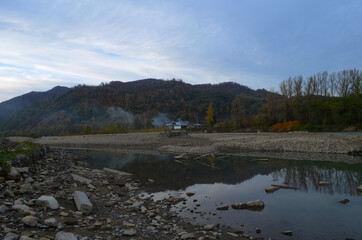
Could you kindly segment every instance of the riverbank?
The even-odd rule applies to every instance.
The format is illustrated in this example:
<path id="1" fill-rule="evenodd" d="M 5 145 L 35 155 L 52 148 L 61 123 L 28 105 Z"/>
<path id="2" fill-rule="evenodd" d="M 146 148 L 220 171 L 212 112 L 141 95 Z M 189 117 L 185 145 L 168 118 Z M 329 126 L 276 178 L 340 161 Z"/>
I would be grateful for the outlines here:
<path id="1" fill-rule="evenodd" d="M 34 139 L 34 142 L 41 144 L 47 144 L 54 147 L 77 148 L 110 149 L 115 149 L 125 151 L 156 151 L 168 153 L 182 153 L 195 154 L 218 153 L 270 152 L 291 153 L 295 152 L 302 153 L 342 154 L 362 153 L 362 134 L 350 133 L 345 133 L 341 134 L 335 133 L 191 133 L 184 135 L 170 137 L 163 133 L 155 133 L 150 133 L 105 134 L 89 135 L 63 136 L 45 137 Z M 17 138 L 10 138 L 14 140 L 20 140 Z"/>
<path id="2" fill-rule="evenodd" d="M 35 239 L 50 240 L 126 239 L 233 239 L 237 236 L 247 240 L 249 236 L 240 232 L 236 232 L 229 228 L 217 225 L 197 226 L 192 225 L 177 217 L 175 213 L 169 211 L 172 205 L 186 200 L 179 195 L 170 196 L 162 201 L 153 201 L 151 197 L 142 197 L 142 193 L 147 189 L 147 183 L 142 184 L 130 174 L 110 169 L 93 169 L 87 168 L 84 162 L 74 160 L 71 154 L 62 150 L 52 151 L 47 147 L 38 147 L 34 153 L 17 155 L 11 162 L 11 173 L 0 178 L 0 238 L 8 240 L 13 239 L 31 240 Z M 21 148 L 22 144 L 8 143 L 0 143 L 9 150 Z"/>

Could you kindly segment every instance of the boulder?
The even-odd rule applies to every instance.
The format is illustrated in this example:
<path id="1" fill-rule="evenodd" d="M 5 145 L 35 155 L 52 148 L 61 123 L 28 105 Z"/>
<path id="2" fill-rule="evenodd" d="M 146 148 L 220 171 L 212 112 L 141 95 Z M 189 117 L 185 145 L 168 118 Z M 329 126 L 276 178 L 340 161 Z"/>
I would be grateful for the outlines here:
<path id="1" fill-rule="evenodd" d="M 73 233 L 60 231 L 60 232 L 57 233 L 55 237 L 55 240 L 77 240 L 76 236 Z"/>
<path id="2" fill-rule="evenodd" d="M 236 203 L 232 204 L 232 208 L 235 209 L 246 209 L 259 211 L 263 209 L 265 207 L 264 203 L 260 200 L 254 200 L 252 201 L 251 201 L 243 203 Z"/>
<path id="3" fill-rule="evenodd" d="M 38 198 L 37 201 L 38 204 L 43 205 L 51 209 L 57 209 L 59 208 L 59 204 L 57 200 L 52 196 L 42 196 Z"/>

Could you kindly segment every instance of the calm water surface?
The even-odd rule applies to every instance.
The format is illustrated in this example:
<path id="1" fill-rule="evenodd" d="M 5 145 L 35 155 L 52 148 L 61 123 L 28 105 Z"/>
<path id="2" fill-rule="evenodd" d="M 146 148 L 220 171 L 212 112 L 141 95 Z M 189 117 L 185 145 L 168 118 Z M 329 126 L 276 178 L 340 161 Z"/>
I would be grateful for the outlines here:
<path id="1" fill-rule="evenodd" d="M 318 161 L 297 161 L 273 158 L 266 163 L 256 162 L 257 157 L 235 156 L 224 156 L 206 157 L 199 160 L 187 160 L 175 161 L 172 155 L 119 153 L 103 151 L 73 151 L 78 155 L 86 156 L 88 164 L 93 168 L 109 167 L 132 173 L 149 187 L 146 196 L 152 196 L 155 200 L 162 199 L 171 195 L 180 195 L 187 199 L 186 203 L 181 202 L 171 208 L 175 213 L 192 223 L 202 225 L 219 223 L 236 229 L 255 234 L 256 226 L 262 230 L 260 236 L 278 239 L 344 239 L 348 237 L 362 240 L 362 196 L 358 195 L 356 188 L 362 183 L 362 158 L 356 158 L 361 162 L 352 164 Z M 236 210 L 230 208 L 226 211 L 217 211 L 215 207 L 226 204 L 249 201 L 259 199 L 265 203 L 265 207 L 262 211 Z M 264 191 L 265 187 L 274 184 L 282 185 L 286 183 L 291 186 L 298 187 L 298 190 L 282 189 L 269 194 Z M 280 233 L 286 230 L 293 230 L 293 237 L 287 237 Z M 319 186 L 318 181 L 332 182 L 331 186 Z M 346 204 L 342 204 L 337 201 L 347 198 L 351 201 Z M 191 197 L 186 197 L 187 192 L 196 193 Z M 155 183 L 150 183 L 147 179 L 153 179 Z"/>

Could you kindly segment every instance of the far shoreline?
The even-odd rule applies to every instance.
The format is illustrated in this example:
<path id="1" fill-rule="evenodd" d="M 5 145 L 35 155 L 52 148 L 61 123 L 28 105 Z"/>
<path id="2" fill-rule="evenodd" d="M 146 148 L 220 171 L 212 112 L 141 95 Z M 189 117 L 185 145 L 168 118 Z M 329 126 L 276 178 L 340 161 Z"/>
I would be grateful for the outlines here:
<path id="1" fill-rule="evenodd" d="M 32 139 L 35 143 L 46 144 L 52 147 L 69 148 L 94 149 L 111 149 L 124 152 L 139 152 L 143 153 L 150 152 L 170 153 L 175 154 L 185 153 L 194 155 L 211 153 L 216 154 L 251 154 L 256 153 L 270 155 L 289 155 L 291 157 L 295 154 L 307 153 L 310 154 L 334 154 L 345 156 L 353 153 L 361 157 L 362 147 L 362 133 L 357 132 L 353 133 L 344 132 L 338 133 L 333 132 L 311 133 L 289 132 L 291 133 L 195 133 L 183 134 L 179 136 L 169 137 L 162 133 L 158 132 L 147 132 L 143 133 L 105 134 L 83 135 L 59 136 L 50 136 Z M 16 141 L 30 140 L 30 138 L 16 137 L 9 137 L 9 139 Z"/>

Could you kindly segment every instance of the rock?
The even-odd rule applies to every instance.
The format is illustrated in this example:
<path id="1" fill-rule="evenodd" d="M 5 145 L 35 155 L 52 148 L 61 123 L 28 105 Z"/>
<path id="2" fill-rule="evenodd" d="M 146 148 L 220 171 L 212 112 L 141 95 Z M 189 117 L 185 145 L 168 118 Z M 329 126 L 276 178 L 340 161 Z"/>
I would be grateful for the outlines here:
<path id="1" fill-rule="evenodd" d="M 194 195 L 196 194 L 192 192 L 188 192 L 185 194 L 189 197 L 193 196 Z"/>
<path id="2" fill-rule="evenodd" d="M 147 208 L 143 206 L 141 206 L 140 209 L 141 213 L 146 213 L 147 212 Z"/>
<path id="3" fill-rule="evenodd" d="M 61 227 L 60 221 L 59 223 L 55 218 L 50 218 L 45 220 L 44 219 L 44 224 L 48 226 L 57 228 Z"/>
<path id="4" fill-rule="evenodd" d="M 259 234 L 262 232 L 260 228 L 256 228 L 256 233 Z"/>
<path id="5" fill-rule="evenodd" d="M 327 186 L 332 184 L 329 182 L 321 181 L 320 180 L 318 184 L 321 186 Z"/>
<path id="6" fill-rule="evenodd" d="M 348 199 L 342 199 L 344 200 L 340 200 L 339 203 L 346 204 L 351 201 Z"/>
<path id="7" fill-rule="evenodd" d="M 27 226 L 29 226 L 33 227 L 37 225 L 37 218 L 33 216 L 26 216 L 22 218 L 22 222 Z"/>
<path id="8" fill-rule="evenodd" d="M 0 213 L 5 213 L 8 209 L 9 208 L 4 205 L 1 205 L 0 208 Z"/>
<path id="9" fill-rule="evenodd" d="M 87 214 L 89 214 L 92 210 L 93 206 L 85 193 L 80 191 L 75 191 L 73 194 L 73 196 L 76 206 L 78 210 Z"/>
<path id="10" fill-rule="evenodd" d="M 214 226 L 215 225 L 210 224 L 203 227 L 204 230 L 209 231 L 213 230 Z"/>
<path id="11" fill-rule="evenodd" d="M 216 208 L 218 210 L 228 210 L 229 206 L 226 204 L 227 205 L 223 205 Z"/>
<path id="12" fill-rule="evenodd" d="M 31 185 L 26 183 L 27 184 L 22 184 L 19 189 L 20 190 L 18 190 L 14 193 L 19 194 L 23 194 L 28 193 L 33 191 L 33 189 Z"/>
<path id="13" fill-rule="evenodd" d="M 357 189 L 358 192 L 362 192 L 362 185 L 360 185 Z"/>
<path id="14" fill-rule="evenodd" d="M 290 236 L 294 235 L 293 234 L 293 232 L 288 230 L 289 231 L 283 231 L 282 234 Z"/>
<path id="15" fill-rule="evenodd" d="M 4 196 L 7 197 L 14 198 L 15 196 L 13 192 L 8 189 L 4 192 Z"/>
<path id="16" fill-rule="evenodd" d="M 75 174 L 71 174 L 71 175 L 74 180 L 75 181 L 76 181 L 82 184 L 86 184 L 87 185 L 92 183 L 92 180 L 86 178 Z"/>
<path id="17" fill-rule="evenodd" d="M 17 169 L 13 167 L 12 168 L 11 166 L 10 171 L 7 176 L 8 179 L 17 180 L 18 180 L 22 177 L 21 176 Z"/>
<path id="18" fill-rule="evenodd" d="M 104 171 L 120 175 L 121 176 L 131 176 L 132 174 L 116 170 L 108 168 L 103 168 L 103 172 Z"/>
<path id="19" fill-rule="evenodd" d="M 55 237 L 55 240 L 77 240 L 76 236 L 73 233 L 60 231 L 60 232 L 57 233 Z"/>
<path id="20" fill-rule="evenodd" d="M 29 172 L 29 168 L 27 167 L 23 167 L 21 168 L 17 168 L 18 172 L 21 173 L 28 173 Z"/>
<path id="21" fill-rule="evenodd" d="M 265 192 L 270 193 L 272 193 L 280 189 L 279 187 L 273 186 L 268 186 L 265 188 Z"/>
<path id="22" fill-rule="evenodd" d="M 179 237 L 182 239 L 194 239 L 195 238 L 195 234 L 193 233 L 187 233 L 183 234 Z"/>
<path id="23" fill-rule="evenodd" d="M 231 232 L 227 232 L 226 234 L 233 237 L 239 237 L 239 235 Z"/>
<path id="24" fill-rule="evenodd" d="M 232 204 L 232 208 L 235 209 L 241 209 L 258 210 L 256 211 L 261 210 L 265 207 L 264 203 L 260 200 L 254 200 L 244 203 L 236 203 Z"/>
<path id="25" fill-rule="evenodd" d="M 128 230 L 124 230 L 122 233 L 122 235 L 131 237 L 135 235 L 136 235 L 137 231 L 136 233 L 136 230 L 132 229 L 126 229 Z"/>
<path id="26" fill-rule="evenodd" d="M 44 205 L 49 208 L 52 209 L 57 209 L 59 208 L 59 204 L 57 200 L 54 197 L 50 196 L 42 196 L 37 199 L 37 203 L 40 204 Z"/>
<path id="27" fill-rule="evenodd" d="M 19 240 L 36 240 L 33 238 L 31 238 L 27 236 L 24 235 L 20 237 Z"/>
<path id="28" fill-rule="evenodd" d="M 20 236 L 16 234 L 11 232 L 8 232 L 5 236 L 4 240 L 17 240 L 19 237 Z"/>
<path id="29" fill-rule="evenodd" d="M 12 209 L 19 211 L 28 212 L 26 211 L 31 211 L 31 208 L 29 206 L 25 205 L 21 204 L 23 205 L 14 205 L 13 204 Z"/>
<path id="30" fill-rule="evenodd" d="M 134 187 L 131 183 L 125 183 L 125 187 L 129 190 L 127 191 L 133 191 L 138 189 L 138 187 Z"/>

